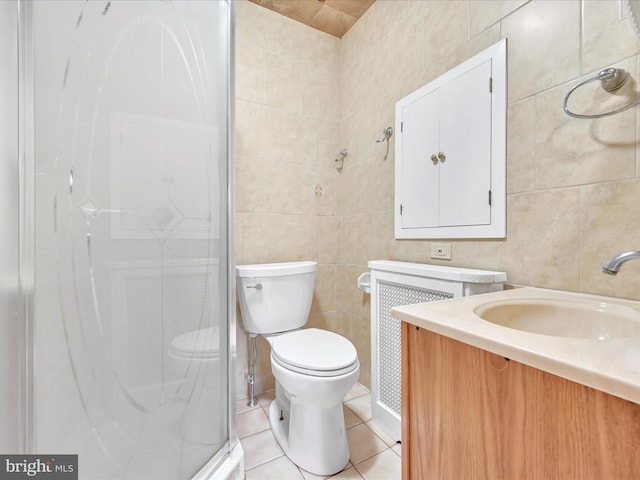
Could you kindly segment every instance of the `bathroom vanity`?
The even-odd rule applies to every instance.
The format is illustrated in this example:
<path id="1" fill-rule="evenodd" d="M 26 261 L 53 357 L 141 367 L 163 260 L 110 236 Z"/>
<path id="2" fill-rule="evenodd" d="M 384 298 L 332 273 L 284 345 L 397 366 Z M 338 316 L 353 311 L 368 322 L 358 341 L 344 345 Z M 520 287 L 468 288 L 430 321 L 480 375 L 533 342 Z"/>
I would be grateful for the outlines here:
<path id="1" fill-rule="evenodd" d="M 572 478 L 611 479 L 640 478 L 640 302 L 531 288 L 523 288 L 446 301 L 394 308 L 391 313 L 402 321 L 402 407 L 403 479 L 439 478 L 509 479 L 518 478 L 568 479 Z"/>

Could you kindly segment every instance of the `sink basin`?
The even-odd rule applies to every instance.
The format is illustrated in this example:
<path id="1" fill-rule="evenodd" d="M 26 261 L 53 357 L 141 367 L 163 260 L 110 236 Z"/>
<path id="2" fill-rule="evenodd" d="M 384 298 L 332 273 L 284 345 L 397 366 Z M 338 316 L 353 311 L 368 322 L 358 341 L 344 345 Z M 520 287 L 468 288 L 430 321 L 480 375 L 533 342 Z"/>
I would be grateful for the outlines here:
<path id="1" fill-rule="evenodd" d="M 525 299 L 521 298 L 487 303 L 476 307 L 474 311 L 476 315 L 489 322 L 510 328 L 532 333 L 554 336 L 594 339 L 610 339 L 640 336 L 640 312 L 630 307 L 603 302 L 587 300 L 562 300 L 553 298 Z"/>

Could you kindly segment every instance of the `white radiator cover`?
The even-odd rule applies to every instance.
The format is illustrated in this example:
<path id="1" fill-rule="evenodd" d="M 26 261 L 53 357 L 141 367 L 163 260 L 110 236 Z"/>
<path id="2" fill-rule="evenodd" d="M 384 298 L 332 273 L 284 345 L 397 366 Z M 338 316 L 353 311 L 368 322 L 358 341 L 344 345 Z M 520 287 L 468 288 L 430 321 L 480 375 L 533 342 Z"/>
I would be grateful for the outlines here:
<path id="1" fill-rule="evenodd" d="M 442 300 L 500 290 L 506 279 L 506 273 L 501 272 L 382 260 L 368 261 L 371 272 L 371 346 L 372 418 L 374 422 L 394 440 L 401 441 L 401 334 L 400 321 L 390 315 L 390 309 L 397 306 Z"/>

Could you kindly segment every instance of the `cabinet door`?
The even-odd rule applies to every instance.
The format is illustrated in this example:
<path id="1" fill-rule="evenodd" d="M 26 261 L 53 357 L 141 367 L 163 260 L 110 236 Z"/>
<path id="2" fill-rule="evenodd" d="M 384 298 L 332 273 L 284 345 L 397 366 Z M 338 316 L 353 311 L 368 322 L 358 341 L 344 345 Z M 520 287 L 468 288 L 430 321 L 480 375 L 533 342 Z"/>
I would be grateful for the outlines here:
<path id="1" fill-rule="evenodd" d="M 488 48 L 400 100 L 396 104 L 396 146 L 394 230 L 397 239 L 476 238 L 505 238 L 506 231 L 506 39 Z M 438 160 L 435 165 L 431 159 L 433 154 Z"/>
<path id="2" fill-rule="evenodd" d="M 440 92 L 440 149 L 446 157 L 440 164 L 440 226 L 452 226 L 489 224 L 491 220 L 491 210 L 489 202 L 489 192 L 491 188 L 491 94 L 490 90 L 491 68 L 491 60 L 488 60 L 441 87 Z"/>
<path id="3" fill-rule="evenodd" d="M 525 478 L 550 479 L 639 479 L 640 475 L 640 456 L 637 451 L 640 434 L 640 405 L 537 369 L 403 322 L 401 351 L 402 357 L 402 447 L 403 479 L 465 479 L 484 480 Z"/>
<path id="4" fill-rule="evenodd" d="M 439 135 L 438 91 L 436 90 L 419 98 L 402 109 L 402 163 L 401 168 L 402 214 L 401 218 L 402 228 L 436 227 L 439 223 L 439 171 L 438 164 L 434 164 L 431 159 L 431 155 L 438 153 Z"/>

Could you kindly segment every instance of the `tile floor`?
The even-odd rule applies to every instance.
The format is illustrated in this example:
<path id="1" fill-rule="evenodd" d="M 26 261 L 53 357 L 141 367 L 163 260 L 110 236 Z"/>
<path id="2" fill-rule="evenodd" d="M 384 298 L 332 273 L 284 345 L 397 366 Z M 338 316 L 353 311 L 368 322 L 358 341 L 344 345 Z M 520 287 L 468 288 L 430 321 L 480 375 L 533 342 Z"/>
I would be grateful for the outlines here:
<path id="1" fill-rule="evenodd" d="M 351 454 L 350 462 L 343 471 L 329 478 L 344 480 L 396 480 L 401 478 L 401 447 L 371 422 L 370 391 L 357 383 L 344 400 L 345 423 Z M 258 406 L 248 408 L 246 399 L 237 400 L 237 430 L 244 450 L 246 475 L 246 480 L 307 480 L 327 478 L 314 475 L 298 467 L 286 457 L 271 432 L 267 416 L 268 406 L 276 392 L 270 391 L 258 396 Z"/>

